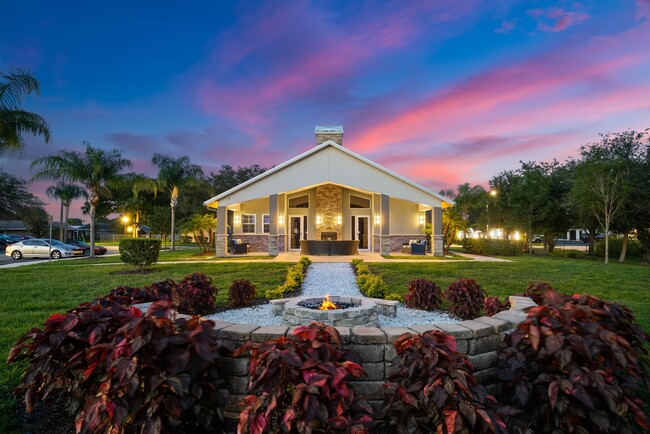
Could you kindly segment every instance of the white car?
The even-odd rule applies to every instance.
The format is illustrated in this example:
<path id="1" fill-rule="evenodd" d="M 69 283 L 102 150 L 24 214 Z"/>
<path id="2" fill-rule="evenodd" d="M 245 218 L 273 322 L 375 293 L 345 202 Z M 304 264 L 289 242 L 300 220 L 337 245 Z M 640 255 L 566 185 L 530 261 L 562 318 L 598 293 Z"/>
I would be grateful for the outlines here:
<path id="1" fill-rule="evenodd" d="M 65 244 L 59 241 L 42 239 L 27 239 L 7 246 L 5 254 L 12 257 L 15 261 L 25 257 L 50 257 L 53 259 L 58 259 L 66 257 L 74 257 L 83 255 L 83 250 L 79 247 Z"/>

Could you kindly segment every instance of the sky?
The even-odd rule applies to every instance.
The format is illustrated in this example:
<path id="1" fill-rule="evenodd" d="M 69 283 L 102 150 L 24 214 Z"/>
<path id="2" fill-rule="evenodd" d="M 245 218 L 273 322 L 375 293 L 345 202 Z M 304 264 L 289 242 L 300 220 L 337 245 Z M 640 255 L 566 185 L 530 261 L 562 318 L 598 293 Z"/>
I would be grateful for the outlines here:
<path id="1" fill-rule="evenodd" d="M 3 0 L 0 34 L 0 72 L 19 67 L 30 71 L 41 83 L 41 96 L 26 98 L 23 107 L 44 117 L 51 127 L 52 140 L 46 145 L 41 137 L 26 136 L 24 151 L 0 156 L 0 168 L 29 180 L 31 161 L 63 149 L 83 151 L 85 140 L 95 147 L 122 150 L 136 172 L 157 175 L 151 160 L 154 151 L 176 157 L 186 155 L 209 175 L 225 164 L 275 166 L 315 146 L 315 125 L 343 125 L 344 146 L 436 192 L 467 182 L 487 186 L 488 180 L 499 172 L 520 168 L 520 161 L 563 161 L 577 153 L 579 146 L 599 140 L 599 133 L 650 128 L 650 0 L 546 1 L 463 0 L 356 1 L 344 0 L 225 1 L 89 1 Z M 49 203 L 47 210 L 57 217 L 59 205 L 43 194 L 52 181 L 30 183 L 31 191 Z M 71 217 L 81 217 L 80 203 L 72 203 Z"/>

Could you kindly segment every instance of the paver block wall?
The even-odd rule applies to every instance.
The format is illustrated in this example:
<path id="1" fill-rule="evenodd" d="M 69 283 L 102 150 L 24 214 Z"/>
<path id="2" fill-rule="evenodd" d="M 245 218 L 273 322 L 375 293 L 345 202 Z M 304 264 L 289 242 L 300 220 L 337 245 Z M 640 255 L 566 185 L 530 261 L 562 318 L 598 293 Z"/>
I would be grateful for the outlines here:
<path id="1" fill-rule="evenodd" d="M 490 317 L 483 317 L 456 323 L 415 325 L 407 327 L 335 327 L 340 334 L 343 345 L 352 349 L 359 354 L 368 377 L 351 383 L 357 392 L 362 395 L 376 408 L 380 405 L 384 398 L 383 385 L 396 368 L 392 364 L 397 355 L 392 342 L 405 333 L 422 333 L 428 330 L 439 330 L 456 338 L 458 352 L 466 354 L 473 365 L 476 378 L 487 387 L 490 393 L 498 393 L 497 386 L 494 380 L 497 373 L 498 357 L 497 350 L 505 335 L 510 332 L 526 319 L 526 310 L 532 306 L 520 299 L 511 309 Z M 249 339 L 255 342 L 263 342 L 269 339 L 290 335 L 296 327 L 282 326 L 260 326 L 248 324 L 236 324 L 220 321 L 215 324 L 214 333 L 235 349 Z M 249 359 L 245 357 L 240 358 L 222 357 L 223 368 L 227 378 L 227 386 L 231 394 L 228 408 L 225 413 L 226 417 L 237 418 L 241 409 L 239 404 L 244 398 L 249 379 L 247 368 Z"/>
<path id="2" fill-rule="evenodd" d="M 254 234 L 249 235 L 245 234 L 240 234 L 233 236 L 233 238 L 240 239 L 245 243 L 249 243 L 250 252 L 260 252 L 264 253 L 268 252 L 269 244 L 269 236 L 265 234 L 264 235 Z"/>

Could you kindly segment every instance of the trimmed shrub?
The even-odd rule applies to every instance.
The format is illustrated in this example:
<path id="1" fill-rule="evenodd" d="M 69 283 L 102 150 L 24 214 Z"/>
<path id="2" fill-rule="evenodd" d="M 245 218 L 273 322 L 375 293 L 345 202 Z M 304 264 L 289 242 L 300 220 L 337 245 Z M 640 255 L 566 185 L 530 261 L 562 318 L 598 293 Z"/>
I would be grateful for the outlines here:
<path id="1" fill-rule="evenodd" d="M 549 291 L 555 291 L 548 283 L 539 281 L 540 282 L 535 282 L 529 285 L 524 293 L 518 295 L 520 296 L 531 298 L 536 304 L 541 305 L 543 302 L 545 294 Z"/>
<path id="2" fill-rule="evenodd" d="M 463 246 L 468 252 L 481 255 L 492 256 L 514 256 L 520 254 L 524 251 L 525 245 L 524 241 L 483 239 L 466 238 L 463 242 Z"/>
<path id="3" fill-rule="evenodd" d="M 484 305 L 484 301 L 487 294 L 474 280 L 467 278 L 461 278 L 449 285 L 444 294 L 446 299 L 449 303 L 448 309 L 450 313 L 463 319 L 472 319 L 478 317 Z"/>
<path id="4" fill-rule="evenodd" d="M 404 302 L 404 298 L 400 295 L 394 292 L 390 293 L 388 293 L 385 297 L 386 300 L 398 301 L 398 302 L 402 303 Z"/>
<path id="5" fill-rule="evenodd" d="M 283 285 L 275 289 L 270 289 L 266 291 L 265 292 L 265 298 L 269 300 L 274 299 L 279 299 L 284 298 L 285 292 L 289 292 L 293 289 L 288 288 Z"/>
<path id="6" fill-rule="evenodd" d="M 308 326 L 297 327 L 290 336 L 270 340 L 264 343 L 247 342 L 234 352 L 234 357 L 250 353 L 249 373 L 251 377 L 247 395 L 244 400 L 245 409 L 240 414 L 238 432 L 256 434 L 269 432 L 327 433 L 334 432 L 367 432 L 365 428 L 373 425 L 371 408 L 366 401 L 357 395 L 348 382 L 352 379 L 366 376 L 355 354 L 343 349 L 338 331 L 334 327 L 313 323 Z"/>
<path id="7" fill-rule="evenodd" d="M 383 299 L 385 297 L 388 286 L 383 280 L 380 276 L 372 274 L 365 274 L 357 277 L 359 283 L 359 278 L 362 278 L 363 285 L 359 285 L 361 291 L 366 297 Z"/>
<path id="8" fill-rule="evenodd" d="M 395 428 L 400 433 L 507 433 L 504 423 L 495 411 L 496 401 L 477 380 L 473 375 L 471 365 L 464 354 L 456 352 L 456 339 L 439 331 L 430 330 L 422 334 L 403 334 L 394 343 L 399 359 L 396 372 L 390 376 L 385 387 L 386 396 L 380 412 L 384 424 Z"/>
<path id="9" fill-rule="evenodd" d="M 253 283 L 248 280 L 238 280 L 233 282 L 229 289 L 229 303 L 234 307 L 244 307 L 249 305 L 255 299 L 257 292 L 256 287 Z"/>
<path id="10" fill-rule="evenodd" d="M 371 274 L 371 272 L 367 264 L 359 264 L 356 268 L 356 275 L 359 276 L 367 274 Z"/>
<path id="11" fill-rule="evenodd" d="M 442 304 L 443 300 L 441 288 L 433 282 L 422 278 L 418 278 L 408 282 L 408 292 L 405 298 L 405 303 L 407 307 L 431 311 L 438 309 Z"/>
<path id="12" fill-rule="evenodd" d="M 510 306 L 510 301 L 508 297 L 506 297 L 505 303 L 502 303 L 498 297 L 494 296 L 485 298 L 484 303 L 483 309 L 485 315 L 489 316 L 493 316 L 498 313 L 502 311 L 510 309 L 511 305 Z"/>
<path id="13" fill-rule="evenodd" d="M 364 262 L 363 259 L 359 258 L 355 258 L 353 259 L 352 259 L 351 263 L 354 270 L 358 267 L 358 265 Z"/>
<path id="14" fill-rule="evenodd" d="M 283 298 L 286 294 L 297 291 L 303 283 L 307 269 L 312 262 L 308 257 L 302 257 L 298 263 L 291 267 L 288 267 L 285 282 L 273 290 L 267 290 L 265 293 L 265 298 L 270 299 L 276 299 Z"/>
<path id="15" fill-rule="evenodd" d="M 66 407 L 76 419 L 77 431 L 96 433 L 133 431 L 186 433 L 198 431 L 220 432 L 222 428 L 221 408 L 225 407 L 227 394 L 215 362 L 218 353 L 222 346 L 211 334 L 213 323 L 196 317 L 172 319 L 170 302 L 155 302 L 144 316 L 139 309 L 125 306 L 112 299 L 98 299 L 91 303 L 86 303 L 64 314 L 54 314 L 45 323 L 45 329 L 35 329 L 21 338 L 11 352 L 8 363 L 26 359 L 29 363 L 18 392 L 24 392 L 27 412 L 31 412 L 36 404 L 53 395 L 61 393 L 70 401 Z"/>
<path id="16" fill-rule="evenodd" d="M 639 433 L 650 430 L 644 404 L 638 394 L 648 386 L 648 358 L 643 344 L 649 338 L 638 326 L 627 308 L 584 295 L 568 297 L 549 289 L 544 296 L 543 305 L 529 311 L 527 319 L 513 332 L 505 337 L 503 350 L 499 356 L 499 378 L 505 382 L 505 413 L 518 415 L 516 420 L 521 430 L 529 429 L 539 433 L 552 432 L 601 433 L 614 432 Z"/>
<path id="17" fill-rule="evenodd" d="M 626 258 L 643 258 L 644 250 L 640 241 L 632 239 L 628 239 L 628 245 L 627 247 Z M 620 257 L 623 246 L 623 239 L 613 238 L 609 237 L 609 258 L 611 259 Z M 597 257 L 604 258 L 605 254 L 605 239 L 598 241 L 595 246 L 595 256 Z"/>
<path id="18" fill-rule="evenodd" d="M 157 239 L 143 238 L 125 238 L 120 240 L 119 247 L 121 261 L 136 268 L 141 271 L 153 264 L 157 262 L 161 245 L 161 241 Z"/>
<path id="19" fill-rule="evenodd" d="M 300 264 L 304 272 L 312 263 L 312 262 L 310 258 L 306 256 L 302 256 L 300 260 L 299 259 L 298 264 Z"/>

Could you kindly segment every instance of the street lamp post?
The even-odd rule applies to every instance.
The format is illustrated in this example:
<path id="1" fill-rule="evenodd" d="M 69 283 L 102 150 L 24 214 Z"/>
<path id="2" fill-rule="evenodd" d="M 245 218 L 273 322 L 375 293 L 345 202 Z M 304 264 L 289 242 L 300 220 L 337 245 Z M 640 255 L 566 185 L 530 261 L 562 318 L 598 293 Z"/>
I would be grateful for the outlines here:
<path id="1" fill-rule="evenodd" d="M 489 210 L 489 206 L 490 200 L 493 200 L 493 198 L 497 196 L 497 191 L 493 189 L 489 191 L 489 196 L 493 197 L 490 199 L 489 197 L 487 202 L 486 203 L 486 209 L 487 223 L 486 228 L 487 236 L 490 237 L 489 232 L 489 225 L 490 221 Z"/>
<path id="2" fill-rule="evenodd" d="M 127 225 L 129 221 L 129 217 L 125 215 L 122 217 L 122 221 L 124 224 L 124 234 L 126 237 L 127 231 Z"/>

